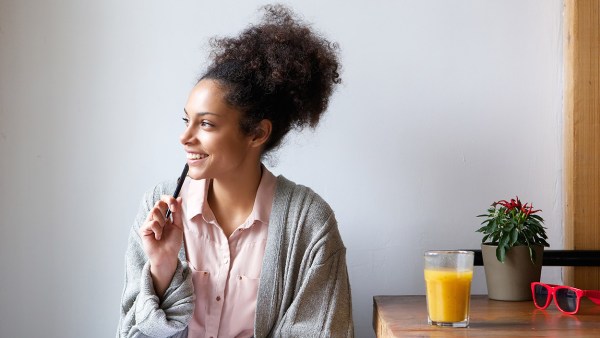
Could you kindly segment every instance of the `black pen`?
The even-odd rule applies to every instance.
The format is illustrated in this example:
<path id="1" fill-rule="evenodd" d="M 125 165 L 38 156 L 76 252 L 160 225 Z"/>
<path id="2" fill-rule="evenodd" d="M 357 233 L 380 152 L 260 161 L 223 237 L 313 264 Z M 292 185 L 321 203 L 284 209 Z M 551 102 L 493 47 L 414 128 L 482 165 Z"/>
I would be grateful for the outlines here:
<path id="1" fill-rule="evenodd" d="M 172 196 L 176 199 L 178 197 L 184 181 L 185 181 L 189 167 L 187 163 L 186 163 L 182 172 L 179 178 L 178 179 L 176 188 Z M 170 217 L 171 215 L 171 211 L 169 208 L 166 213 L 166 217 L 167 221 Z"/>

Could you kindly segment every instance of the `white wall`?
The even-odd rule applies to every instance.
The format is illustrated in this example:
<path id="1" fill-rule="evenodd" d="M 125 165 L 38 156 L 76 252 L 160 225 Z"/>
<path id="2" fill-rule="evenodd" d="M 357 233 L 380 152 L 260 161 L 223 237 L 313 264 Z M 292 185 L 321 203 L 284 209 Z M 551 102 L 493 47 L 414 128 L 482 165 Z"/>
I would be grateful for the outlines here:
<path id="1" fill-rule="evenodd" d="M 274 171 L 315 189 L 334 207 L 348 251 L 357 337 L 371 337 L 372 296 L 380 294 L 423 294 L 421 254 L 428 248 L 478 248 L 481 236 L 474 232 L 480 220 L 476 218 L 492 201 L 516 195 L 542 209 L 553 249 L 563 247 L 562 124 L 562 0 L 418 1 L 341 1 L 300 0 L 291 2 L 296 10 L 342 47 L 344 83 L 332 101 L 325 120 L 317 130 L 292 136 L 278 155 Z M 107 337 L 115 335 L 123 277 L 123 260 L 128 231 L 143 192 L 158 181 L 177 175 L 184 160 L 177 138 L 183 127 L 180 117 L 188 92 L 202 69 L 208 36 L 238 33 L 249 21 L 256 21 L 259 1 L 34 1 L 0 0 L 0 337 Z M 483 270 L 477 268 L 473 293 L 485 293 Z M 543 269 L 545 281 L 560 281 L 559 270 Z"/>

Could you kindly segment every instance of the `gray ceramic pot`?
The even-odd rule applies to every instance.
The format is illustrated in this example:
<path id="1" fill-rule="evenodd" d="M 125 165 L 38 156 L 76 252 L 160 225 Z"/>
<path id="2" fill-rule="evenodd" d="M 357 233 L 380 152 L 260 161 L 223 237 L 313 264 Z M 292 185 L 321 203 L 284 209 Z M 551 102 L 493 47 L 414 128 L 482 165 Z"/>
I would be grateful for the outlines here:
<path id="1" fill-rule="evenodd" d="M 543 254 L 543 246 L 533 246 L 536 253 L 536 260 L 535 265 L 530 261 L 528 246 L 516 246 L 508 250 L 506 254 L 506 258 L 504 263 L 499 262 L 496 257 L 496 245 L 486 244 L 482 244 L 481 247 L 489 299 L 508 301 L 523 301 L 532 299 L 530 286 L 531 282 L 539 282 L 541 273 Z"/>

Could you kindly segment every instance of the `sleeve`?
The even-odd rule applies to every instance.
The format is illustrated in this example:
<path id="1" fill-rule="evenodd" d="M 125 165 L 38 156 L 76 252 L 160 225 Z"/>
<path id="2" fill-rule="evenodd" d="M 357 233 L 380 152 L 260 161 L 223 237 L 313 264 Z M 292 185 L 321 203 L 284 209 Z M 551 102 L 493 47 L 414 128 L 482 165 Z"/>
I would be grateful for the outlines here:
<path id="1" fill-rule="evenodd" d="M 121 311 L 117 334 L 117 338 L 134 337 L 187 337 L 187 325 L 192 315 L 194 306 L 194 294 L 190 269 L 185 262 L 179 261 L 171 283 L 161 301 L 155 293 L 150 272 L 150 265 L 142 246 L 139 229 L 159 194 L 156 188 L 146 194 L 142 202 L 130 232 L 125 264 L 125 284 L 121 299 Z"/>

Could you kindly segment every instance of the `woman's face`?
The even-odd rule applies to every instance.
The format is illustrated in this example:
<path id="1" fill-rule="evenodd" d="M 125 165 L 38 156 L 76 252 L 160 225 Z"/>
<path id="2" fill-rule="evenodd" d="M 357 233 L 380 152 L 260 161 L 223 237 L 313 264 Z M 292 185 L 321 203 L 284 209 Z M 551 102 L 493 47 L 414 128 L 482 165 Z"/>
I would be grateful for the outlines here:
<path id="1" fill-rule="evenodd" d="M 230 176 L 236 177 L 246 169 L 256 165 L 260 157 L 260 150 L 253 146 L 253 136 L 243 134 L 240 128 L 241 112 L 226 103 L 224 99 L 225 93 L 215 80 L 203 79 L 192 90 L 184 109 L 185 115 L 186 129 L 180 137 L 180 141 L 183 145 L 187 155 L 187 162 L 189 166 L 188 176 L 194 179 L 223 178 Z"/>

